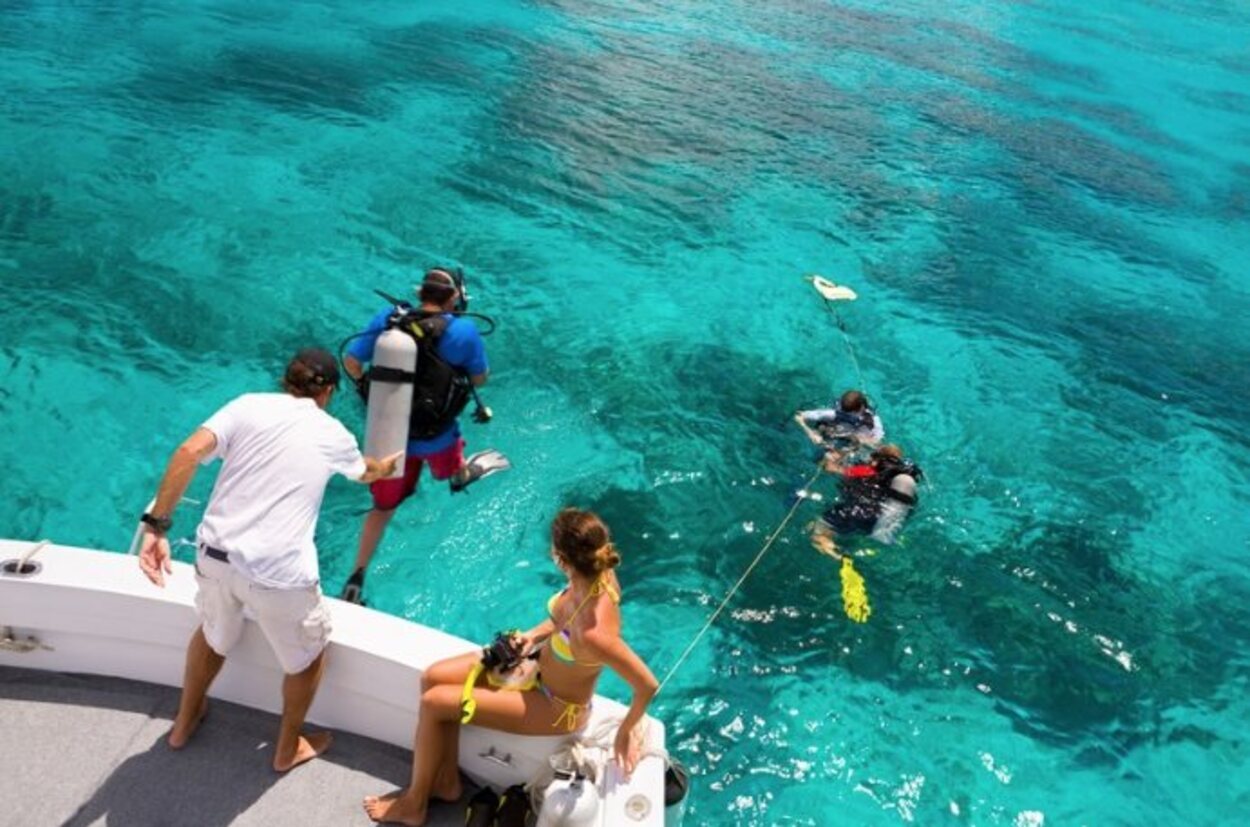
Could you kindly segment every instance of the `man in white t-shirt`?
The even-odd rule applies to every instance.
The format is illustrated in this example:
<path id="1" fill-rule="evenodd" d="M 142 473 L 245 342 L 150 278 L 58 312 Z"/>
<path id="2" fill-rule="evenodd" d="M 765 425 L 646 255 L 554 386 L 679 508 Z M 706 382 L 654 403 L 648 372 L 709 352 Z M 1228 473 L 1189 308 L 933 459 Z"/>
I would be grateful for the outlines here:
<path id="1" fill-rule="evenodd" d="M 300 350 L 288 365 L 282 384 L 284 392 L 244 394 L 224 406 L 183 442 L 170 459 L 151 510 L 142 516 L 145 534 L 139 560 L 142 571 L 159 587 L 172 571 L 167 533 L 172 524 L 171 514 L 200 464 L 222 458 L 223 465 L 197 533 L 196 606 L 201 623 L 189 643 L 180 707 L 167 741 L 173 749 L 183 748 L 206 713 L 208 689 L 244 629 L 244 607 L 249 608 L 284 670 L 282 721 L 273 761 L 274 770 L 283 772 L 324 752 L 330 742 L 330 733 L 299 734 L 321 676 L 331 619 L 320 589 L 314 533 L 326 485 L 334 473 L 368 484 L 393 472 L 400 454 L 379 461 L 362 456 L 351 433 L 325 410 L 340 381 L 335 357 L 321 349 Z"/>

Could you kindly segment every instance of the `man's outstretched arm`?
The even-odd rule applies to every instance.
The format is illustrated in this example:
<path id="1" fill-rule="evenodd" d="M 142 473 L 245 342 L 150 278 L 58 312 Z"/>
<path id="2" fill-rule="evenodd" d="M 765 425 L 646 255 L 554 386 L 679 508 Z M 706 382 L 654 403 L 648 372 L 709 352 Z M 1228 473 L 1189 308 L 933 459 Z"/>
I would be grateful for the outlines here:
<path id="1" fill-rule="evenodd" d="M 399 459 L 404 456 L 405 451 L 400 451 L 381 459 L 376 459 L 367 456 L 363 457 L 366 468 L 365 473 L 357 480 L 362 483 L 369 484 L 389 476 L 396 470 Z"/>
<path id="2" fill-rule="evenodd" d="M 194 476 L 200 463 L 216 449 L 216 436 L 209 429 L 201 427 L 185 440 L 172 454 L 159 484 L 155 501 L 150 512 L 159 517 L 170 517 Z M 164 587 L 164 575 L 172 573 L 170 548 L 167 536 L 144 523 L 144 536 L 139 555 L 140 568 L 152 583 Z"/>
<path id="3" fill-rule="evenodd" d="M 808 423 L 806 418 L 810 413 L 806 411 L 800 411 L 795 414 L 794 420 L 813 444 L 818 445 L 823 444 L 823 439 Z"/>

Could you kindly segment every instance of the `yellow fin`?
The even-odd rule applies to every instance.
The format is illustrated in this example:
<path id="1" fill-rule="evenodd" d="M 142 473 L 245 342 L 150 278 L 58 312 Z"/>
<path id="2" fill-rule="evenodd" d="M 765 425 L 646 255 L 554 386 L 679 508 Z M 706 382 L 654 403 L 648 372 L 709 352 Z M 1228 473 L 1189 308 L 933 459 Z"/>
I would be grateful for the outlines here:
<path id="1" fill-rule="evenodd" d="M 848 618 L 857 623 L 866 623 L 871 614 L 871 610 L 863 578 L 855 569 L 849 556 L 843 556 L 840 572 L 844 610 Z"/>

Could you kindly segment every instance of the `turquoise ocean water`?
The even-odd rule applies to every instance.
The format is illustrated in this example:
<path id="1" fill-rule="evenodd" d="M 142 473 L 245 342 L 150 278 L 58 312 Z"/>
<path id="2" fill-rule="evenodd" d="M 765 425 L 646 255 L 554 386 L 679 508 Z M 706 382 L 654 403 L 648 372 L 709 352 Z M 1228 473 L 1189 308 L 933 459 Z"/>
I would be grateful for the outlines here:
<path id="1" fill-rule="evenodd" d="M 219 405 L 240 392 L 270 388 L 287 355 L 309 342 L 333 346 L 379 307 L 372 288 L 403 293 L 423 265 L 453 260 L 467 267 L 479 310 L 494 315 L 490 426 L 465 425 L 470 448 L 501 447 L 517 467 L 458 499 L 431 485 L 397 517 L 369 581 L 374 607 L 474 638 L 536 621 L 557 579 L 545 556 L 546 521 L 566 502 L 596 508 L 611 522 L 623 551 L 627 633 L 638 651 L 663 675 L 786 513 L 787 497 L 812 466 L 789 415 L 859 381 L 838 328 L 800 276 L 817 271 L 860 291 L 841 319 L 890 434 L 923 464 L 931 482 L 901 544 L 860 560 L 875 613 L 863 627 L 843 616 L 835 566 L 806 547 L 800 524 L 819 510 L 808 502 L 654 706 L 694 777 L 687 824 L 1232 824 L 1250 810 L 1250 582 L 1250 437 L 1250 11 L 1243 3 L 1175 0 L 670 3 L 580 0 L 523 3 L 49 2 L 0 2 L 0 462 L 5 472 L 0 535 L 122 550 L 172 447 Z M 332 485 L 318 535 L 329 589 L 346 576 L 367 494 L 342 480 Z M 332 410 L 360 432 L 362 408 L 346 393 Z M 191 495 L 206 496 L 213 474 L 202 472 Z M 194 506 L 181 512 L 179 530 L 192 532 Z"/>

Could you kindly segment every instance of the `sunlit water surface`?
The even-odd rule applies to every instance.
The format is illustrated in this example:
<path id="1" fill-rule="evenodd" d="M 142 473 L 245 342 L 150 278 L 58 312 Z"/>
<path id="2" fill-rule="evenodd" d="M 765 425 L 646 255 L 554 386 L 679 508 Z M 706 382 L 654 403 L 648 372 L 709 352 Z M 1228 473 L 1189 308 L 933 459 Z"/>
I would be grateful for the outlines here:
<path id="1" fill-rule="evenodd" d="M 623 552 L 627 635 L 662 675 L 781 520 L 811 458 L 788 415 L 860 380 L 839 328 L 800 276 L 814 271 L 853 285 L 862 299 L 840 310 L 849 343 L 890 431 L 930 472 L 922 506 L 899 545 L 860 561 L 875 613 L 862 627 L 843 616 L 835 566 L 807 548 L 801 528 L 818 510 L 808 502 L 654 706 L 694 778 L 687 824 L 1224 824 L 1250 810 L 1247 679 L 1250 354 L 1250 12 L 1243 4 L 1165 0 L 1070 2 L 478 2 L 472 4 L 223 2 L 66 3 L 0 2 L 0 419 L 1 535 L 121 550 L 171 448 L 216 407 L 242 391 L 270 388 L 285 356 L 306 343 L 337 344 L 378 307 L 372 288 L 405 292 L 423 264 L 457 260 L 469 269 L 479 308 L 501 322 L 490 342 L 492 425 L 465 427 L 472 447 L 499 446 L 517 467 L 460 498 L 431 485 L 396 518 L 369 583 L 374 607 L 473 638 L 536 621 L 558 580 L 545 555 L 546 521 L 566 502 L 596 508 L 611 522 Z M 336 591 L 351 564 L 365 491 L 335 482 L 318 532 L 325 580 Z M 361 407 L 346 393 L 332 409 L 359 432 Z M 198 511 L 186 508 L 177 527 L 189 535 Z M 191 495 L 205 497 L 213 474 L 203 472 Z"/>

